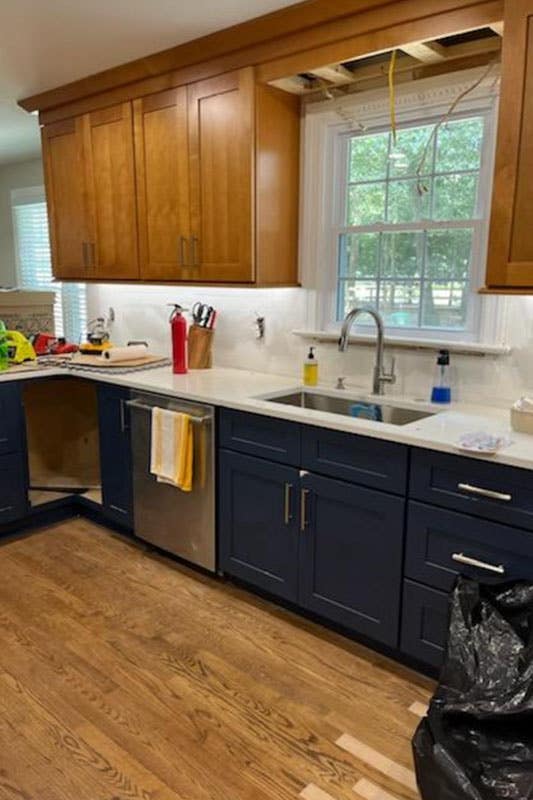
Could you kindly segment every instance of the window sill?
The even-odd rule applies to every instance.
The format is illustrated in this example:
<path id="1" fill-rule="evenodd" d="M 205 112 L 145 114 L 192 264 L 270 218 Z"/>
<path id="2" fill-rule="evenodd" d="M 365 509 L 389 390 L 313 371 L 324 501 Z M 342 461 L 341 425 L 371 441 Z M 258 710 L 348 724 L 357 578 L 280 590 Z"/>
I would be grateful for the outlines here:
<path id="1" fill-rule="evenodd" d="M 496 356 L 506 356 L 512 353 L 512 347 L 505 345 L 487 344 L 483 343 L 441 339 L 437 340 L 417 338 L 411 338 L 389 335 L 385 335 L 385 343 L 396 348 L 402 348 L 416 350 L 437 350 L 445 348 L 451 352 L 479 356 L 491 355 Z M 304 339 L 321 342 L 337 342 L 339 338 L 339 332 L 311 330 L 300 330 L 292 330 L 292 334 Z M 357 334 L 349 336 L 349 343 L 367 346 L 374 346 L 376 339 L 375 335 L 363 335 Z"/>

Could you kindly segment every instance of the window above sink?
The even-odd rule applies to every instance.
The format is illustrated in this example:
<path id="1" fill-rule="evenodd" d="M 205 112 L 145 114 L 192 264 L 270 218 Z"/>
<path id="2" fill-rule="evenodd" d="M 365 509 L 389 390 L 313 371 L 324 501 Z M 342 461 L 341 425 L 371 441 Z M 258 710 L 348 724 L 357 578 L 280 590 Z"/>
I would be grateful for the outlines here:
<path id="1" fill-rule="evenodd" d="M 304 286 L 316 289 L 310 304 L 309 321 L 314 331 L 336 332 L 345 313 L 356 304 L 377 307 L 385 318 L 387 337 L 436 342 L 467 342 L 501 346 L 504 342 L 504 300 L 480 297 L 476 291 L 484 282 L 500 69 L 496 65 L 479 87 L 466 97 L 435 133 L 435 126 L 449 110 L 451 102 L 482 76 L 486 68 L 445 75 L 397 86 L 397 141 L 391 132 L 389 94 L 383 89 L 307 105 L 305 122 L 304 189 L 302 264 Z M 352 331 L 363 336 L 372 332 L 364 322 Z"/>

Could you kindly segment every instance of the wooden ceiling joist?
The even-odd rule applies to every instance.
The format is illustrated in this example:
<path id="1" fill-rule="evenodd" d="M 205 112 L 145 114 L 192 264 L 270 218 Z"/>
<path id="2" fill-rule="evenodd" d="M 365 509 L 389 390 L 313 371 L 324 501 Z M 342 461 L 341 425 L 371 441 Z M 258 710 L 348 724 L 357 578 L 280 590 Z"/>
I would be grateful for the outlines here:
<path id="1" fill-rule="evenodd" d="M 446 48 L 436 42 L 413 42 L 401 46 L 400 49 L 408 55 L 423 63 L 432 64 L 441 62 L 447 60 Z"/>
<path id="2" fill-rule="evenodd" d="M 334 85 L 342 86 L 353 82 L 354 78 L 353 73 L 341 64 L 337 65 L 329 65 L 311 70 L 309 74 L 321 80 L 326 81 Z"/>

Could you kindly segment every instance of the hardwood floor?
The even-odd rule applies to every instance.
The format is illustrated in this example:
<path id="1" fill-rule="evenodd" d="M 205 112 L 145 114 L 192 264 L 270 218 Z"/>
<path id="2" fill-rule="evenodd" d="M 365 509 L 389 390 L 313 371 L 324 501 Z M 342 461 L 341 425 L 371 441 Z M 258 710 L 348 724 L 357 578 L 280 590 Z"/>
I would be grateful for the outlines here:
<path id="1" fill-rule="evenodd" d="M 434 687 L 431 682 L 369 651 L 225 583 L 199 575 L 87 521 L 73 520 L 0 545 L 0 800 L 294 800 L 297 796 L 353 800 L 358 797 L 417 798 L 404 769 L 412 769 L 409 740 L 420 718 L 409 708 L 426 703 Z"/>

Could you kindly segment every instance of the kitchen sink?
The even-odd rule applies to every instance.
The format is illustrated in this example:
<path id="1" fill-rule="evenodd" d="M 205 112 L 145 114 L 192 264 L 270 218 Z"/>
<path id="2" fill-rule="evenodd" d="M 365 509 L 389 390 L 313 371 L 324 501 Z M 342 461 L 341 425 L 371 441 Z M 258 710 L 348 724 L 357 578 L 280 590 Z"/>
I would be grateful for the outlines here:
<path id="1" fill-rule="evenodd" d="M 366 399 L 362 400 L 356 397 L 344 397 L 305 391 L 299 391 L 280 396 L 274 396 L 263 398 L 269 402 L 349 416 L 356 416 L 394 425 L 405 425 L 435 415 L 431 412 L 391 405 Z M 353 410 L 354 406 L 359 406 L 359 413 L 354 414 Z"/>

